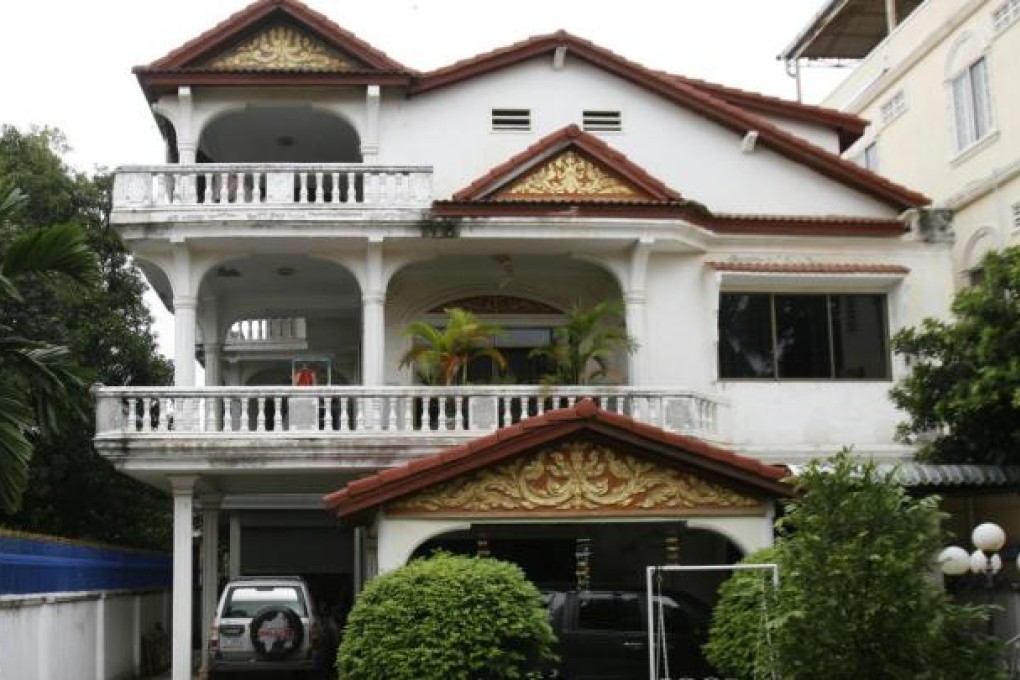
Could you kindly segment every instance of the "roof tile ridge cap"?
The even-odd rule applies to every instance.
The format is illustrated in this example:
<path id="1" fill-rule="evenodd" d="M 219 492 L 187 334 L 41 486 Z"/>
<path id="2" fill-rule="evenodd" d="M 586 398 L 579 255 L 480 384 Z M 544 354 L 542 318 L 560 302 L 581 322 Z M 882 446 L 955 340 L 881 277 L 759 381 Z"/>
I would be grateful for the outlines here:
<path id="1" fill-rule="evenodd" d="M 673 81 L 690 96 L 695 96 L 713 104 L 739 120 L 752 129 L 783 142 L 796 146 L 826 161 L 834 164 L 849 173 L 902 194 L 911 196 L 913 201 L 925 203 L 931 202 L 928 197 L 860 166 L 800 136 L 785 130 L 762 117 L 730 104 L 719 97 L 703 91 L 692 85 Z M 649 72 L 653 76 L 667 83 L 671 80 L 654 72 Z"/>
<path id="2" fill-rule="evenodd" d="M 164 56 L 144 65 L 135 67 L 135 70 L 159 70 L 165 62 L 171 61 L 182 52 L 186 52 L 188 48 L 205 40 L 235 21 L 240 17 L 249 13 L 255 15 L 265 7 L 272 7 L 278 4 L 281 0 L 259 0 L 234 12 L 201 33 L 167 52 Z"/>
<path id="3" fill-rule="evenodd" d="M 810 104 L 781 96 L 728 85 L 701 78 L 696 78 L 680 74 L 663 71 L 661 72 L 669 78 L 677 80 L 695 87 L 702 87 L 730 94 L 764 100 L 833 116 L 867 125 L 867 121 L 860 116 L 817 104 Z"/>
<path id="4" fill-rule="evenodd" d="M 498 57 L 522 48 L 539 44 L 547 40 L 555 40 L 558 36 L 556 32 L 548 34 L 540 34 L 528 37 L 503 46 L 497 47 L 462 58 L 448 64 L 419 74 L 423 79 L 441 76 L 470 64 Z"/>
<path id="5" fill-rule="evenodd" d="M 396 70 L 417 74 L 416 70 L 410 68 L 397 61 L 381 50 L 375 47 L 351 31 L 341 26 L 327 15 L 298 0 L 271 0 L 281 7 L 290 6 L 317 19 L 333 30 L 354 42 L 367 52 L 380 59 Z"/>

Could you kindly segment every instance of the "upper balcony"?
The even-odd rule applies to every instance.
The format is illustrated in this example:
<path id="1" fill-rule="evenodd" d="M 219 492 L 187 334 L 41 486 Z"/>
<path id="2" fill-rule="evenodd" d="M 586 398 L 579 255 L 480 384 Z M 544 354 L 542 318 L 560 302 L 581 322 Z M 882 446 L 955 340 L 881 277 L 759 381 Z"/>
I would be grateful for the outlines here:
<path id="1" fill-rule="evenodd" d="M 195 466 L 230 467 L 258 462 L 259 469 L 372 469 L 390 464 L 396 459 L 413 458 L 473 439 L 554 409 L 571 406 L 588 396 L 603 408 L 669 431 L 718 442 L 724 439 L 726 403 L 722 399 L 682 389 L 599 386 L 567 387 L 473 385 L 461 387 L 373 387 L 351 386 L 313 387 L 97 387 L 96 446 L 104 455 L 125 465 L 164 466 L 183 473 Z"/>
<path id="2" fill-rule="evenodd" d="M 213 222 L 282 219 L 334 222 L 348 220 L 417 220 L 432 202 L 432 168 L 427 166 L 388 166 L 353 163 L 202 163 L 189 165 L 125 166 L 117 169 L 114 177 L 112 223 L 123 225 L 174 222 Z"/>

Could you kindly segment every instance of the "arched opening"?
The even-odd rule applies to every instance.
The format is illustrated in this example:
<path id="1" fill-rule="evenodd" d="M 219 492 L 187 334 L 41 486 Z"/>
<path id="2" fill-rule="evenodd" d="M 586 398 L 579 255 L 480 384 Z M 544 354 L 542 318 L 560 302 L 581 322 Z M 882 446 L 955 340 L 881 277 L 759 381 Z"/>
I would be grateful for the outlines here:
<path id="1" fill-rule="evenodd" d="M 360 383 L 361 291 L 355 277 L 345 268 L 335 263 L 298 254 L 266 253 L 223 261 L 206 273 L 200 287 L 200 318 L 216 320 L 214 328 L 209 328 L 203 336 L 219 345 L 219 358 L 205 357 L 207 365 L 211 359 L 220 362 L 212 374 L 219 379 L 212 384 L 235 385 L 292 385 L 294 366 L 308 363 L 318 369 L 317 385 Z M 207 379 L 211 372 L 206 365 Z"/>
<path id="2" fill-rule="evenodd" d="M 359 133 L 349 122 L 338 116 L 304 105 L 250 105 L 243 109 L 225 114 L 210 122 L 202 132 L 198 145 L 197 160 L 201 162 L 224 163 L 356 163 L 362 161 Z"/>

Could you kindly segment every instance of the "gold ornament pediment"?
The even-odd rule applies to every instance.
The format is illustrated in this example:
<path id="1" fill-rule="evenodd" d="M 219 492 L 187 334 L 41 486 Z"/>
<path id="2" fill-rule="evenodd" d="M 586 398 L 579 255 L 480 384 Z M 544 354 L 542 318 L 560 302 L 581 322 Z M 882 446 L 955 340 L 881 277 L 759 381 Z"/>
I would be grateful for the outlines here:
<path id="1" fill-rule="evenodd" d="M 562 199 L 572 197 L 584 197 L 592 199 L 641 201 L 651 198 L 648 194 L 640 190 L 599 164 L 572 149 L 567 150 L 533 168 L 493 195 L 496 200 L 525 200 Z"/>
<path id="2" fill-rule="evenodd" d="M 759 514 L 764 506 L 760 500 L 699 476 L 691 472 L 667 467 L 590 442 L 570 442 L 455 478 L 389 503 L 387 512 L 394 515 L 444 516 L 596 516 L 668 514 Z"/>
<path id="3" fill-rule="evenodd" d="M 288 25 L 275 25 L 259 33 L 203 64 L 204 68 L 219 70 L 297 70 L 352 71 L 352 65 L 335 50 L 316 39 Z"/>

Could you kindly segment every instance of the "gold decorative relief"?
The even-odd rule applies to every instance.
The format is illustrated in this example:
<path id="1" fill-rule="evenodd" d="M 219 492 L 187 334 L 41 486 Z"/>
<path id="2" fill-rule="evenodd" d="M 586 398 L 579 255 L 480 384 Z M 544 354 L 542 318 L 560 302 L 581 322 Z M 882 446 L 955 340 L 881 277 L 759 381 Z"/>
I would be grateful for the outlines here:
<path id="1" fill-rule="evenodd" d="M 529 199 L 560 198 L 567 196 L 585 196 L 629 200 L 640 200 L 648 197 L 637 191 L 631 186 L 575 151 L 570 149 L 526 174 L 498 193 L 495 198 Z"/>
<path id="2" fill-rule="evenodd" d="M 591 443 L 575 442 L 527 456 L 487 469 L 476 471 L 390 503 L 387 511 L 394 514 L 446 514 L 450 515 L 527 513 L 556 515 L 573 514 L 636 514 L 699 512 L 751 512 L 762 506 L 758 500 L 685 471 L 665 467 Z"/>
<path id="3" fill-rule="evenodd" d="M 307 69 L 337 71 L 351 71 L 351 66 L 334 50 L 289 26 L 274 26 L 208 62 L 205 68 L 225 70 L 288 70 Z"/>

